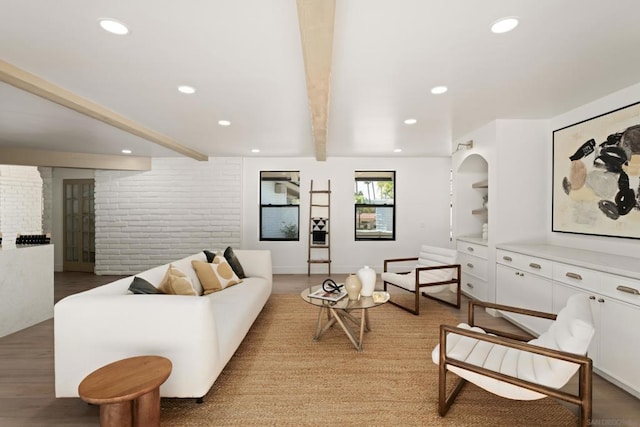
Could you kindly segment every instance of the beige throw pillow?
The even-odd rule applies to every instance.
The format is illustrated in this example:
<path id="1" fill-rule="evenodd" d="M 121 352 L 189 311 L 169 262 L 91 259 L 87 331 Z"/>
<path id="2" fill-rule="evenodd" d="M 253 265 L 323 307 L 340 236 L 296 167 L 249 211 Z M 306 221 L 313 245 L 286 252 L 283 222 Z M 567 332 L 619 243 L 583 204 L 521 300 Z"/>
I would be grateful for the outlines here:
<path id="1" fill-rule="evenodd" d="M 240 283 L 241 281 L 233 271 L 229 264 L 223 256 L 216 255 L 211 264 L 201 261 L 193 260 L 191 263 L 204 289 L 204 295 L 223 290 L 227 287 Z"/>
<path id="2" fill-rule="evenodd" d="M 167 294 L 196 296 L 197 294 L 191 279 L 182 272 L 170 264 L 164 277 L 160 284 L 159 289 Z"/>

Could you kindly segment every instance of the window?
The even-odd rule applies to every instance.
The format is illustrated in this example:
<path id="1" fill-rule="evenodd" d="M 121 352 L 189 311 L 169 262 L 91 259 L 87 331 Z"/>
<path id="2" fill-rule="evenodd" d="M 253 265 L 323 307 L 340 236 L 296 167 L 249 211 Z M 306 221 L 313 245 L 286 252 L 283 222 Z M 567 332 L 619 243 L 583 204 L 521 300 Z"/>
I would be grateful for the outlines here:
<path id="1" fill-rule="evenodd" d="M 299 171 L 260 171 L 260 206 L 260 241 L 266 240 L 299 241 L 299 204 L 300 190 Z"/>
<path id="2" fill-rule="evenodd" d="M 395 240 L 395 171 L 355 171 L 355 240 Z"/>

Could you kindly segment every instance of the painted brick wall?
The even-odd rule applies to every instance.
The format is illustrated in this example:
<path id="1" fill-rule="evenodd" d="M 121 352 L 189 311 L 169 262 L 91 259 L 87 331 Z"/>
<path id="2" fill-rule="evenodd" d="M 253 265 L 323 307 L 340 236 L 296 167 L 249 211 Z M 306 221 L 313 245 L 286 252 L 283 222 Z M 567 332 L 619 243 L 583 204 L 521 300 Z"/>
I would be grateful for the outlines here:
<path id="1" fill-rule="evenodd" d="M 224 249 L 228 246 L 240 247 L 241 238 L 242 174 L 242 158 L 211 158 L 206 163 L 183 158 L 154 158 L 152 162 L 152 170 L 147 172 L 113 171 L 95 171 L 96 251 L 95 274 L 134 274 L 152 267 L 173 261 L 205 249 Z"/>
<path id="2" fill-rule="evenodd" d="M 3 235 L 3 242 L 14 242 L 17 234 L 42 234 L 42 212 L 43 208 L 42 193 L 42 180 L 36 167 L 28 166 L 22 166 L 0 165 L 0 231 Z"/>
<path id="3" fill-rule="evenodd" d="M 43 202 L 42 223 L 42 233 L 52 233 L 53 225 L 53 169 L 50 167 L 38 167 L 38 170 L 42 179 L 42 198 Z"/>

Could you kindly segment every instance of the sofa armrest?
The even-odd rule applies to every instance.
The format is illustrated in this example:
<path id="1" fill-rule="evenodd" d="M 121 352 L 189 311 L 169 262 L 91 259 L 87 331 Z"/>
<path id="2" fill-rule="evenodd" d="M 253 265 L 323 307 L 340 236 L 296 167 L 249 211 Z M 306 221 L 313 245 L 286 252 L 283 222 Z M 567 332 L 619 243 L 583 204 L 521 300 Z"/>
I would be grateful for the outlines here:
<path id="1" fill-rule="evenodd" d="M 261 277 L 267 280 L 270 286 L 272 284 L 272 266 L 271 251 L 267 250 L 259 250 L 233 249 L 247 277 Z"/>
<path id="2" fill-rule="evenodd" d="M 217 374 L 214 370 L 215 361 L 219 354 L 214 313 L 211 298 L 173 295 L 133 295 L 129 294 L 95 295 L 84 293 L 70 296 L 54 305 L 55 377 L 57 397 L 73 397 L 78 395 L 77 388 L 84 377 L 101 366 L 123 358 L 141 355 L 161 355 L 175 362 L 173 372 L 163 387 L 180 388 L 182 378 L 193 378 L 195 373 L 203 379 L 203 384 L 210 384 Z"/>

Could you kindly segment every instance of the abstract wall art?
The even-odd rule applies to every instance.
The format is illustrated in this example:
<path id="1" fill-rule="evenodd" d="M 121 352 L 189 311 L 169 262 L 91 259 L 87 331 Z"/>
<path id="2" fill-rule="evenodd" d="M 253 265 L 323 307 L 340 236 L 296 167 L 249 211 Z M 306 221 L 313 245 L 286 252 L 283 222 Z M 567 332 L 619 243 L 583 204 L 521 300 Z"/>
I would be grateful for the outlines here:
<path id="1" fill-rule="evenodd" d="M 553 131 L 553 182 L 552 231 L 559 232 L 640 239 L 640 102 L 638 102 L 557 130 Z"/>

